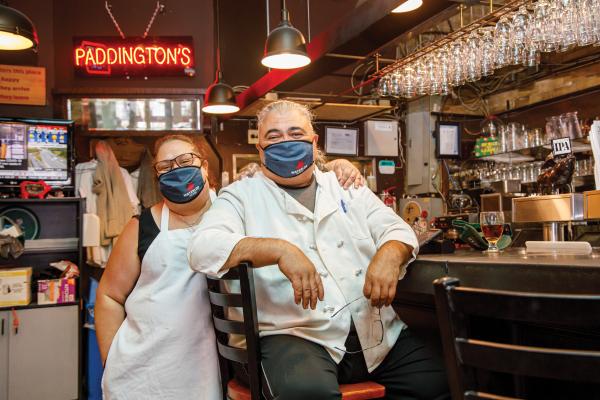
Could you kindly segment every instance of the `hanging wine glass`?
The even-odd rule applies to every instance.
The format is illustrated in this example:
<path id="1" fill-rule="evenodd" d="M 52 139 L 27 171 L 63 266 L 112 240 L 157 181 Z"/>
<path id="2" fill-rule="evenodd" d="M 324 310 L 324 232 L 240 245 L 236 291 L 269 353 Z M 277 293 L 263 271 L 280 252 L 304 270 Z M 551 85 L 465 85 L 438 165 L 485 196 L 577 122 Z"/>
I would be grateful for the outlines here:
<path id="1" fill-rule="evenodd" d="M 493 75 L 495 68 L 495 64 L 496 56 L 494 39 L 493 34 L 493 28 L 489 27 L 483 28 L 480 31 L 482 35 L 481 40 L 481 76 L 489 76 Z"/>
<path id="2" fill-rule="evenodd" d="M 439 67 L 439 75 L 440 89 L 439 94 L 444 96 L 449 94 L 450 90 L 450 60 L 448 48 L 445 46 L 437 51 L 435 58 Z"/>
<path id="3" fill-rule="evenodd" d="M 524 63 L 525 45 L 529 15 L 529 14 L 525 6 L 521 6 L 517 12 L 513 16 L 511 24 L 510 41 L 510 64 L 517 65 Z"/>
<path id="4" fill-rule="evenodd" d="M 440 70 L 438 62 L 436 58 L 435 54 L 430 54 L 426 57 L 425 62 L 426 68 L 429 85 L 429 94 L 434 95 L 439 95 L 441 91 Z"/>
<path id="5" fill-rule="evenodd" d="M 403 90 L 402 97 L 409 98 L 409 99 L 415 96 L 416 92 L 416 81 L 415 70 L 410 64 L 404 68 L 402 75 L 403 77 L 403 84 L 402 86 Z"/>
<path id="6" fill-rule="evenodd" d="M 496 23 L 495 32 L 496 58 L 496 67 L 501 68 L 509 65 L 510 47 L 510 28 L 511 30 L 510 21 L 506 15 L 501 17 L 499 21 Z"/>
<path id="7" fill-rule="evenodd" d="M 587 46 L 596 43 L 595 23 L 594 19 L 597 13 L 593 9 L 595 1 L 593 0 L 579 0 L 576 4 L 576 9 L 578 22 L 577 27 L 577 44 L 580 46 Z"/>
<path id="8" fill-rule="evenodd" d="M 420 96 L 428 94 L 429 85 L 429 81 L 426 66 L 423 60 L 418 60 L 416 63 L 416 67 L 415 71 L 416 77 L 416 94 Z"/>
<path id="9" fill-rule="evenodd" d="M 378 86 L 378 90 L 377 90 L 380 97 L 389 97 L 391 94 L 391 81 L 389 75 L 384 75 L 380 80 Z"/>
<path id="10" fill-rule="evenodd" d="M 466 40 L 465 44 L 466 50 L 466 80 L 470 82 L 474 82 L 480 80 L 482 76 L 481 67 L 481 39 L 477 31 L 473 31 Z"/>
<path id="11" fill-rule="evenodd" d="M 535 43 L 537 49 L 542 52 L 548 52 L 556 50 L 556 45 L 552 41 L 551 35 L 553 23 L 550 4 L 547 0 L 540 0 L 534 4 L 533 19 L 531 33 L 533 42 Z"/>
<path id="12" fill-rule="evenodd" d="M 465 84 L 465 72 L 463 63 L 464 61 L 464 54 L 463 41 L 460 39 L 458 39 L 450 45 L 450 57 L 451 73 L 450 82 L 452 86 L 459 86 Z"/>
<path id="13" fill-rule="evenodd" d="M 560 31 L 561 37 L 559 51 L 564 52 L 571 49 L 577 45 L 577 12 L 575 0 L 559 0 L 556 11 L 560 12 Z"/>
<path id="14" fill-rule="evenodd" d="M 536 37 L 537 31 L 536 22 L 532 15 L 529 15 L 526 26 L 525 45 L 523 60 L 523 65 L 527 67 L 534 67 L 540 64 L 541 58 L 541 53 L 539 47 L 540 46 Z"/>
<path id="15" fill-rule="evenodd" d="M 401 91 L 401 76 L 398 70 L 393 71 L 390 75 L 389 73 L 390 79 L 390 95 L 397 98 L 400 97 Z"/>

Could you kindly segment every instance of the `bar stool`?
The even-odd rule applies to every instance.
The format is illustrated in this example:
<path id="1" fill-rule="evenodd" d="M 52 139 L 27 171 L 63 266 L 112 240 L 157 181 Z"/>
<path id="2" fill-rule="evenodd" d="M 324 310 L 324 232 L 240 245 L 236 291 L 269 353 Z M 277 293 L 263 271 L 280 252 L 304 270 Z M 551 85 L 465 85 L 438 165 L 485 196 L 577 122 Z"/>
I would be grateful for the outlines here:
<path id="1" fill-rule="evenodd" d="M 260 347 L 254 284 L 252 273 L 252 269 L 249 264 L 245 263 L 232 269 L 224 276 L 219 279 L 207 277 L 209 296 L 213 318 L 214 327 L 216 332 L 220 367 L 224 390 L 229 400 L 274 400 L 274 396 L 270 392 L 266 383 L 260 362 Z M 343 400 L 367 400 L 385 397 L 385 387 L 374 382 L 359 382 L 361 383 L 339 385 Z M 238 363 L 246 366 L 249 377 L 249 386 L 244 385 L 235 379 L 230 379 L 229 361 Z M 245 336 L 246 342 L 246 349 L 229 346 L 228 341 L 230 334 Z M 225 310 L 232 307 L 242 308 L 243 314 L 243 321 L 227 319 Z M 239 281 L 241 293 L 227 293 L 222 285 L 227 281 Z"/>
<path id="2" fill-rule="evenodd" d="M 477 371 L 491 371 L 510 375 L 514 377 L 532 377 L 559 381 L 592 384 L 600 384 L 600 352 L 597 347 L 589 350 L 573 349 L 537 344 L 506 343 L 475 338 L 471 331 L 469 322 L 472 317 L 487 317 L 495 320 L 576 328 L 587 327 L 597 332 L 600 327 L 600 295 L 579 295 L 492 290 L 460 286 L 458 278 L 445 277 L 434 281 L 436 308 L 442 339 L 445 360 L 453 399 L 523 400 L 519 398 L 483 392 L 477 376 Z"/>

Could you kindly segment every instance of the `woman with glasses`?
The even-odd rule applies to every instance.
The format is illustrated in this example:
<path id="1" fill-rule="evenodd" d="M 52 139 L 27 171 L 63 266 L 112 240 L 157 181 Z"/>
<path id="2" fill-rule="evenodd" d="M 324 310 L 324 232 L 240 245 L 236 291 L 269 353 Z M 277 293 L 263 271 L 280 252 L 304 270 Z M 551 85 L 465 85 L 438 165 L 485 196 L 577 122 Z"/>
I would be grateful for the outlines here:
<path id="1" fill-rule="evenodd" d="M 131 220 L 124 229 L 109 259 L 97 292 L 95 318 L 100 353 L 105 366 L 102 384 L 104 399 L 176 399 L 213 400 L 222 398 L 215 337 L 213 330 L 205 277 L 191 270 L 187 257 L 187 247 L 195 227 L 204 213 L 211 206 L 211 194 L 208 183 L 208 163 L 197 145 L 188 136 L 172 135 L 160 139 L 155 146 L 155 169 L 164 201 L 142 212 L 140 216 Z M 360 174 L 348 161 L 336 160 L 331 165 L 344 185 L 362 181 Z"/>

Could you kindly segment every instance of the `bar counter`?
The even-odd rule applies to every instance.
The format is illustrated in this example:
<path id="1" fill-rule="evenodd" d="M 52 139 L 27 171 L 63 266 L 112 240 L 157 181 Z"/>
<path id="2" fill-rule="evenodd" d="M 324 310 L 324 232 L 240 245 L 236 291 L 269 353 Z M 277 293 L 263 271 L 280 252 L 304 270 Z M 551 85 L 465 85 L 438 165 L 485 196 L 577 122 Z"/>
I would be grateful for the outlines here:
<path id="1" fill-rule="evenodd" d="M 477 251 L 460 250 L 452 254 L 421 255 L 409 265 L 405 277 L 399 281 L 393 307 L 401 318 L 413 330 L 418 331 L 434 345 L 439 345 L 439 334 L 433 294 L 433 281 L 438 278 L 449 276 L 458 278 L 462 286 L 468 286 L 480 288 L 503 290 L 580 294 L 600 294 L 600 249 L 596 248 L 590 256 L 560 255 L 527 255 L 523 248 L 507 249 L 499 254 L 490 255 Z"/>
<path id="2" fill-rule="evenodd" d="M 578 293 L 582 294 L 600 293 L 600 248 L 595 248 L 591 255 L 528 255 L 523 248 L 507 249 L 499 254 L 488 254 L 478 251 L 461 250 L 453 254 L 421 255 L 409 266 L 405 277 L 399 283 L 397 294 L 403 298 L 404 294 L 433 295 L 432 281 L 437 278 L 447 276 L 459 278 L 462 285 L 493 289 L 542 292 Z"/>

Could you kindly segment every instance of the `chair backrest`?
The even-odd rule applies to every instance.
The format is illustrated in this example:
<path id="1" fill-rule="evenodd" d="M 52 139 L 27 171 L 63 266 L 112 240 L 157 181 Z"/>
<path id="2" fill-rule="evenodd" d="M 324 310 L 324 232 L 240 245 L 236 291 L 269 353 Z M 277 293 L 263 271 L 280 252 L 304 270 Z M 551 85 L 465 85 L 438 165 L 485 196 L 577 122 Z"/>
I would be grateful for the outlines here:
<path id="1" fill-rule="evenodd" d="M 252 269 L 250 263 L 244 263 L 230 270 L 227 274 L 220 278 L 207 277 L 209 296 L 213 318 L 213 322 L 217 335 L 217 343 L 220 360 L 221 375 L 226 389 L 228 374 L 228 364 L 227 360 L 246 365 L 249 373 L 249 386 L 252 400 L 257 400 L 261 399 L 260 363 L 260 353 L 257 316 Z M 233 334 L 243 336 L 246 341 L 246 349 L 229 346 L 229 337 Z M 243 321 L 228 319 L 227 308 L 241 308 L 243 312 Z M 239 281 L 240 287 L 240 293 L 228 293 L 224 288 L 224 281 Z"/>
<path id="2" fill-rule="evenodd" d="M 521 322 L 575 328 L 600 328 L 600 296 L 588 295 L 572 295 L 491 290 L 466 287 L 461 287 L 458 278 L 445 277 L 434 281 L 435 298 L 438 319 L 452 394 L 455 399 L 514 399 L 478 391 L 472 373 L 478 369 L 503 373 L 519 376 L 594 383 L 600 383 L 600 351 L 575 350 L 503 343 L 473 339 L 470 334 L 469 325 L 469 317 L 484 317 L 513 322 Z"/>

